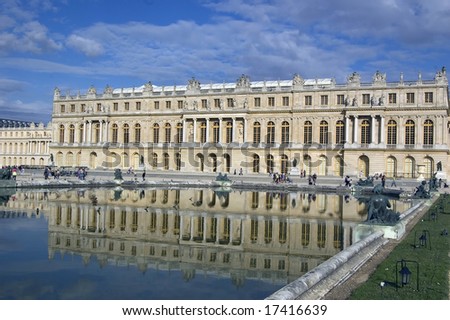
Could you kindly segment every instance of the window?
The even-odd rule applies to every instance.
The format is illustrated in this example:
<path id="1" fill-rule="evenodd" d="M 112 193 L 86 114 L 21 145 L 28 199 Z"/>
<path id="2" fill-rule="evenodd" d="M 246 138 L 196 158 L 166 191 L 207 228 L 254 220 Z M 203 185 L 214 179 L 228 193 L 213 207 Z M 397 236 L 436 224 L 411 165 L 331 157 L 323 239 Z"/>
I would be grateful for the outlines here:
<path id="1" fill-rule="evenodd" d="M 406 96 L 406 103 L 411 104 L 415 103 L 415 100 L 414 93 L 407 93 Z"/>
<path id="2" fill-rule="evenodd" d="M 176 128 L 176 136 L 175 143 L 182 143 L 183 141 L 183 124 L 181 123 L 177 123 Z"/>
<path id="3" fill-rule="evenodd" d="M 311 106 L 312 104 L 312 97 L 311 95 L 307 95 L 306 97 L 305 95 L 305 105 L 307 106 Z"/>
<path id="4" fill-rule="evenodd" d="M 396 121 L 392 120 L 390 120 L 388 121 L 387 130 L 387 144 L 392 146 L 397 144 L 397 125 Z"/>
<path id="5" fill-rule="evenodd" d="M 61 113 L 65 113 L 65 105 L 60 105 L 60 111 Z"/>
<path id="6" fill-rule="evenodd" d="M 261 107 L 261 98 L 257 97 L 255 98 L 254 99 L 254 106 L 257 107 Z"/>
<path id="7" fill-rule="evenodd" d="M 320 144 L 327 144 L 329 143 L 328 136 L 328 124 L 326 121 L 322 120 L 320 123 L 320 127 L 319 128 L 320 132 L 319 141 Z"/>
<path id="8" fill-rule="evenodd" d="M 219 138 L 220 130 L 219 132 L 220 126 L 219 121 L 214 121 L 212 125 L 213 143 L 219 143 L 220 139 Z"/>
<path id="9" fill-rule="evenodd" d="M 75 104 L 71 104 L 70 110 L 71 112 L 75 112 Z"/>
<path id="10" fill-rule="evenodd" d="M 275 126 L 274 122 L 270 121 L 269 121 L 267 125 L 267 134 L 266 143 L 269 144 L 273 144 L 275 141 Z"/>
<path id="11" fill-rule="evenodd" d="M 141 110 L 141 102 L 139 101 L 137 102 L 136 103 L 136 109 L 137 111 Z"/>
<path id="12" fill-rule="evenodd" d="M 337 95 L 337 105 L 344 105 L 345 103 L 345 99 L 344 95 Z"/>
<path id="13" fill-rule="evenodd" d="M 368 120 L 363 120 L 361 124 L 361 144 L 369 144 L 370 142 L 370 124 Z"/>
<path id="14" fill-rule="evenodd" d="M 282 102 L 283 106 L 289 106 L 289 98 L 288 96 L 284 96 L 283 98 L 282 96 Z"/>
<path id="15" fill-rule="evenodd" d="M 234 99 L 232 98 L 227 98 L 227 107 L 232 108 L 233 106 Z"/>
<path id="16" fill-rule="evenodd" d="M 206 129 L 206 121 L 201 121 L 199 126 L 200 128 L 200 143 L 205 143 L 207 142 Z"/>
<path id="17" fill-rule="evenodd" d="M 95 143 L 99 143 L 100 141 L 100 123 L 98 122 L 94 124 L 94 130 L 93 135 L 94 133 L 93 142 Z"/>
<path id="18" fill-rule="evenodd" d="M 433 92 L 425 92 L 425 103 L 433 103 Z"/>
<path id="19" fill-rule="evenodd" d="M 397 102 L 397 97 L 396 93 L 389 93 L 388 96 L 388 100 L 389 104 L 396 104 Z"/>
<path id="20" fill-rule="evenodd" d="M 269 155 L 271 154 L 267 155 L 266 162 L 266 167 L 267 173 L 273 173 L 274 167 L 274 160 L 273 155 Z"/>
<path id="21" fill-rule="evenodd" d="M 268 106 L 270 107 L 274 107 L 275 105 L 275 98 L 273 97 L 268 97 Z"/>
<path id="22" fill-rule="evenodd" d="M 97 112 L 100 112 L 102 108 L 102 107 L 101 103 L 97 103 Z"/>
<path id="23" fill-rule="evenodd" d="M 118 103 L 116 102 L 114 103 L 113 104 L 113 111 L 118 111 Z"/>
<path id="24" fill-rule="evenodd" d="M 125 103 L 124 107 L 127 112 L 129 109 L 129 102 L 125 102 Z"/>
<path id="25" fill-rule="evenodd" d="M 118 126 L 117 124 L 113 124 L 112 127 L 112 143 L 117 143 L 118 141 Z"/>
<path id="26" fill-rule="evenodd" d="M 130 138 L 129 130 L 129 126 L 128 124 L 124 124 L 123 129 L 123 143 L 129 143 L 129 136 Z"/>
<path id="27" fill-rule="evenodd" d="M 207 99 L 202 99 L 201 101 L 201 105 L 203 109 L 207 109 L 208 107 L 208 103 Z"/>
<path id="28" fill-rule="evenodd" d="M 155 110 L 159 109 L 159 101 L 155 101 L 154 104 L 154 109 L 157 109 Z"/>
<path id="29" fill-rule="evenodd" d="M 363 105 L 367 105 L 370 104 L 370 94 L 363 94 L 362 97 L 362 103 Z"/>
<path id="30" fill-rule="evenodd" d="M 81 112 L 86 112 L 86 105 L 85 104 L 81 104 Z"/>
<path id="31" fill-rule="evenodd" d="M 257 144 L 261 143 L 261 126 L 259 122 L 255 122 L 253 125 L 253 143 Z"/>
<path id="32" fill-rule="evenodd" d="M 328 105 L 328 95 L 321 95 L 321 105 L 324 106 Z"/>
<path id="33" fill-rule="evenodd" d="M 84 142 L 84 124 L 80 124 L 79 127 L 79 140 L 78 138 L 79 141 L 77 142 L 82 143 Z"/>
<path id="34" fill-rule="evenodd" d="M 311 144 L 312 142 L 312 125 L 311 121 L 305 121 L 304 126 L 304 144 Z"/>
<path id="35" fill-rule="evenodd" d="M 284 144 L 291 142 L 288 140 L 290 139 L 289 134 L 289 123 L 287 121 L 283 121 L 282 123 L 281 130 L 281 143 Z"/>
<path id="36" fill-rule="evenodd" d="M 64 133 L 65 129 L 64 125 L 61 124 L 59 127 L 59 143 L 64 143 Z"/>
<path id="37" fill-rule="evenodd" d="M 413 120 L 407 120 L 406 124 L 405 125 L 405 145 L 414 145 L 415 143 L 415 124 Z"/>
<path id="38" fill-rule="evenodd" d="M 159 128 L 160 128 L 158 124 L 154 124 L 153 127 L 153 143 L 159 143 Z"/>
<path id="39" fill-rule="evenodd" d="M 70 125 L 69 128 L 69 143 L 74 143 L 75 139 L 75 127 L 74 125 Z"/>
<path id="40" fill-rule="evenodd" d="M 227 121 L 226 124 L 226 143 L 231 143 L 233 138 L 232 135 L 233 125 L 231 121 Z"/>
<path id="41" fill-rule="evenodd" d="M 139 124 L 135 124 L 134 130 L 135 132 L 135 143 L 140 143 L 141 137 L 141 125 Z"/>
<path id="42" fill-rule="evenodd" d="M 221 106 L 220 99 L 214 99 L 214 107 L 216 108 L 220 108 Z"/>
<path id="43" fill-rule="evenodd" d="M 171 109 L 171 101 L 167 101 L 165 102 L 166 108 L 167 109 Z"/>
<path id="44" fill-rule="evenodd" d="M 255 173 L 259 173 L 260 161 L 259 155 L 255 154 L 253 156 L 253 162 L 252 166 L 254 174 Z M 256 207 L 251 206 L 254 208 Z M 252 203 L 254 203 L 253 201 Z"/>
<path id="45" fill-rule="evenodd" d="M 341 120 L 340 120 L 336 122 L 336 144 L 344 144 L 345 142 L 344 124 L 345 123 Z"/>
<path id="46" fill-rule="evenodd" d="M 166 123 L 164 128 L 165 132 L 165 143 L 170 143 L 171 141 L 171 125 L 168 123 Z"/>
<path id="47" fill-rule="evenodd" d="M 182 100 L 178 100 L 177 103 L 178 110 L 179 109 L 183 109 L 184 105 L 184 102 Z"/>
<path id="48" fill-rule="evenodd" d="M 423 144 L 426 145 L 433 145 L 433 122 L 429 119 L 427 119 L 424 123 L 424 129 Z"/>

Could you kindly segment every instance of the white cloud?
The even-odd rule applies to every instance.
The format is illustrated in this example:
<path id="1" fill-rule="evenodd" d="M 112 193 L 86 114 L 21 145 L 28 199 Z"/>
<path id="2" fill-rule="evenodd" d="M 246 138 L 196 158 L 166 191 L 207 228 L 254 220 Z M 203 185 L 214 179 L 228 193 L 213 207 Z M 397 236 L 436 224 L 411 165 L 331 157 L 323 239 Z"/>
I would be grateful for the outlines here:
<path id="1" fill-rule="evenodd" d="M 68 46 L 77 50 L 90 57 L 98 56 L 103 54 L 104 52 L 103 46 L 101 44 L 94 40 L 83 37 L 73 34 L 71 35 L 70 35 L 66 42 Z"/>

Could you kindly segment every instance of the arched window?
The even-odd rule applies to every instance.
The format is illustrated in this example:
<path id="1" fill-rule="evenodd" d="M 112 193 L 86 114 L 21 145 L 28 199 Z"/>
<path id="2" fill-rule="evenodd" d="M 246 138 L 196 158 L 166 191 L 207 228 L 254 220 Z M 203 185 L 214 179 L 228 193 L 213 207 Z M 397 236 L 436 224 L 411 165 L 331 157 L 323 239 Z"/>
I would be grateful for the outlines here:
<path id="1" fill-rule="evenodd" d="M 94 125 L 94 130 L 93 135 L 94 133 L 93 142 L 95 143 L 99 143 L 100 141 L 100 123 L 98 122 L 97 121 Z"/>
<path id="2" fill-rule="evenodd" d="M 231 143 L 233 138 L 232 134 L 233 128 L 233 123 L 231 121 L 227 121 L 226 124 L 226 143 Z"/>
<path id="3" fill-rule="evenodd" d="M 159 128 L 160 130 L 159 124 L 155 123 L 153 126 L 153 143 L 159 143 Z"/>
<path id="4" fill-rule="evenodd" d="M 282 155 L 281 158 L 281 173 L 282 173 L 286 174 L 288 170 L 288 157 L 286 155 Z"/>
<path id="5" fill-rule="evenodd" d="M 281 142 L 282 144 L 286 144 L 290 142 L 290 127 L 288 122 L 287 121 L 283 121 L 281 127 Z"/>
<path id="6" fill-rule="evenodd" d="M 335 143 L 338 144 L 344 144 L 345 142 L 344 124 L 345 123 L 341 120 L 338 120 L 336 123 L 336 135 L 335 139 L 336 139 Z"/>
<path id="7" fill-rule="evenodd" d="M 253 156 L 253 163 L 252 168 L 253 166 L 253 172 L 255 173 L 259 173 L 260 169 L 260 159 L 259 155 L 255 154 Z"/>
<path id="8" fill-rule="evenodd" d="M 206 125 L 206 121 L 201 121 L 200 124 L 200 143 L 206 143 L 207 141 L 206 131 L 207 127 Z"/>
<path id="9" fill-rule="evenodd" d="M 112 143 L 118 143 L 118 126 L 117 124 L 113 124 L 112 127 Z"/>
<path id="10" fill-rule="evenodd" d="M 138 122 L 136 125 L 135 123 L 134 130 L 135 132 L 134 133 L 135 143 L 140 143 L 141 139 L 141 126 Z"/>
<path id="11" fill-rule="evenodd" d="M 275 140 L 275 126 L 274 122 L 270 121 L 269 121 L 267 125 L 267 136 L 266 143 L 269 144 L 274 144 Z"/>
<path id="12" fill-rule="evenodd" d="M 75 141 L 75 127 L 72 123 L 69 127 L 69 143 L 74 143 Z"/>
<path id="13" fill-rule="evenodd" d="M 128 143 L 130 142 L 130 137 L 129 126 L 128 124 L 124 124 L 123 129 L 123 143 L 127 144 Z"/>
<path id="14" fill-rule="evenodd" d="M 386 167 L 386 176 L 389 177 L 396 177 L 397 175 L 397 161 L 395 157 L 390 156 L 390 157 L 387 158 Z"/>
<path id="15" fill-rule="evenodd" d="M 152 158 L 152 165 L 153 169 L 157 169 L 158 163 L 158 155 L 155 153 L 153 153 Z"/>
<path id="16" fill-rule="evenodd" d="M 267 155 L 266 162 L 267 173 L 273 173 L 274 171 L 274 160 L 273 155 L 269 155 L 271 154 Z"/>
<path id="17" fill-rule="evenodd" d="M 407 157 L 405 158 L 404 171 L 404 177 L 407 178 L 414 178 L 415 176 L 415 159 L 411 157 Z"/>
<path id="18" fill-rule="evenodd" d="M 396 121 L 392 120 L 390 120 L 388 121 L 387 130 L 387 144 L 393 146 L 395 146 L 397 143 L 397 125 Z"/>
<path id="19" fill-rule="evenodd" d="M 84 124 L 80 124 L 79 127 L 79 137 L 78 142 L 80 143 L 84 142 Z"/>
<path id="20" fill-rule="evenodd" d="M 304 144 L 312 144 L 312 122 L 310 121 L 305 121 L 304 126 Z"/>
<path id="21" fill-rule="evenodd" d="M 168 153 L 164 153 L 163 157 L 164 159 L 164 168 L 165 170 L 169 170 L 169 159 L 170 161 L 169 155 Z"/>
<path id="22" fill-rule="evenodd" d="M 59 143 L 64 143 L 65 135 L 64 137 L 65 133 L 65 129 L 64 125 L 61 124 L 59 127 Z"/>
<path id="23" fill-rule="evenodd" d="M 214 121 L 212 125 L 212 135 L 213 133 L 212 142 L 215 143 L 219 143 L 220 139 L 220 128 L 219 121 Z"/>
<path id="24" fill-rule="evenodd" d="M 176 128 L 176 138 L 175 142 L 178 143 L 182 143 L 183 141 L 183 124 L 181 123 L 177 123 Z"/>
<path id="25" fill-rule="evenodd" d="M 261 143 L 261 126 L 259 122 L 255 122 L 253 125 L 253 143 L 257 144 Z"/>
<path id="26" fill-rule="evenodd" d="M 405 125 L 405 145 L 409 145 L 410 146 L 415 144 L 415 124 L 413 120 L 407 120 L 406 124 Z"/>
<path id="27" fill-rule="evenodd" d="M 319 143 L 322 144 L 327 144 L 329 143 L 328 136 L 328 122 L 324 120 L 323 119 L 320 123 L 319 132 L 320 134 L 319 139 Z"/>
<path id="28" fill-rule="evenodd" d="M 362 121 L 361 126 L 361 144 L 369 144 L 370 142 L 370 136 L 371 130 L 369 121 L 365 119 L 365 120 Z"/>
<path id="29" fill-rule="evenodd" d="M 424 129 L 423 144 L 426 145 L 430 146 L 433 145 L 434 141 L 433 128 L 433 122 L 429 119 L 427 119 L 424 123 Z"/>
<path id="30" fill-rule="evenodd" d="M 166 123 L 164 128 L 165 134 L 165 143 L 170 143 L 171 141 L 171 125 L 168 123 Z"/>
<path id="31" fill-rule="evenodd" d="M 176 153 L 175 157 L 176 169 L 178 171 L 182 170 L 181 169 L 182 162 L 181 161 L 181 153 Z"/>

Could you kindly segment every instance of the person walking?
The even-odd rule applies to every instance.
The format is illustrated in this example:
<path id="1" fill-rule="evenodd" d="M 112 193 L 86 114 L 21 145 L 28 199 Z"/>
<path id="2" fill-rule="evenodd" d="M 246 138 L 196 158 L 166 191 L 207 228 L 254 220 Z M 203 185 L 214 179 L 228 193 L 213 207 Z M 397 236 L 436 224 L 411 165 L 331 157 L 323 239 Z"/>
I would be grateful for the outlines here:
<path id="1" fill-rule="evenodd" d="M 142 174 L 142 181 L 146 181 L 145 180 L 146 173 L 145 168 Z"/>
<path id="2" fill-rule="evenodd" d="M 395 176 L 393 176 L 392 179 L 391 187 L 397 187 Z"/>

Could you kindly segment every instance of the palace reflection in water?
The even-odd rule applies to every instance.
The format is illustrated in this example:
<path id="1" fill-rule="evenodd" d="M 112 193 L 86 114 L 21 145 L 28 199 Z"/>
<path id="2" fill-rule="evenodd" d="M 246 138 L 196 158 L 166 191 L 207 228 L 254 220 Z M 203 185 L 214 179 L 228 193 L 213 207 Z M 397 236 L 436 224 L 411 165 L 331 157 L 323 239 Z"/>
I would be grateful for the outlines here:
<path id="1" fill-rule="evenodd" d="M 98 263 L 102 266 L 132 266 L 143 272 L 150 270 L 179 270 L 185 280 L 190 280 L 198 273 L 206 273 L 223 278 L 229 278 L 234 286 L 241 286 L 248 279 L 274 282 L 282 286 L 294 280 L 350 245 L 355 241 L 354 228 L 367 218 L 365 205 L 352 198 L 329 194 L 282 193 L 249 191 L 216 192 L 210 189 L 174 189 L 170 190 L 152 189 L 129 190 L 119 189 L 88 189 L 64 191 L 48 190 L 18 192 L 1 208 L 0 217 L 11 217 L 24 213 L 30 217 L 44 218 L 48 220 L 48 254 L 51 261 L 58 255 L 72 254 L 81 256 L 84 264 Z M 392 200 L 393 210 L 401 212 L 410 207 L 409 203 Z"/>

